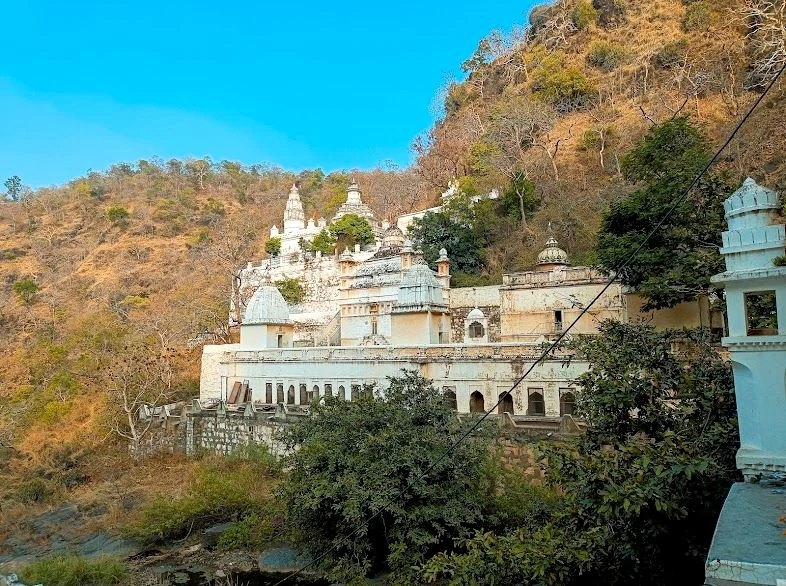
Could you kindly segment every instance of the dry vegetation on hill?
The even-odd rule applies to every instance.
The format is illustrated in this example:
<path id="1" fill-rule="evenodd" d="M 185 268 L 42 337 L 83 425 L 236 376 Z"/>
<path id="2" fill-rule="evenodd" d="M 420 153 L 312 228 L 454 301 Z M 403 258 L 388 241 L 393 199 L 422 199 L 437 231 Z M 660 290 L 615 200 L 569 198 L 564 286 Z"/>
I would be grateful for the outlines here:
<path id="1" fill-rule="evenodd" d="M 13 480 L 0 486 L 0 501 L 15 503 L 35 501 L 106 480 L 102 471 L 128 459 L 111 430 L 122 423 L 121 390 L 123 380 L 170 399 L 190 396 L 196 391 L 200 337 L 228 341 L 227 303 L 232 275 L 249 260 L 263 258 L 263 245 L 270 226 L 281 218 L 289 184 L 299 179 L 307 215 L 329 217 L 344 199 L 349 174 L 308 171 L 296 175 L 278 169 L 198 160 L 122 164 L 0 206 L 0 382 L 0 475 Z M 459 178 L 465 191 L 512 190 L 512 178 L 524 176 L 534 184 L 539 206 L 520 229 L 491 244 L 486 270 L 490 274 L 530 267 L 543 240 L 547 222 L 552 222 L 561 244 L 580 262 L 589 258 L 601 211 L 631 188 L 622 179 L 618 161 L 652 124 L 682 113 L 703 125 L 717 144 L 755 99 L 767 75 L 765 55 L 783 53 L 784 44 L 742 13 L 767 2 L 652 0 L 562 0 L 534 10 L 528 32 L 489 35 L 465 64 L 468 78 L 445 89 L 445 116 L 415 142 L 416 163 L 411 170 L 381 169 L 356 174 L 367 201 L 384 217 L 433 205 L 450 179 Z M 782 84 L 758 111 L 721 162 L 735 181 L 749 174 L 770 187 L 786 188 L 786 133 L 782 132 L 784 88 Z M 41 479 L 40 494 L 23 492 L 33 474 Z"/>

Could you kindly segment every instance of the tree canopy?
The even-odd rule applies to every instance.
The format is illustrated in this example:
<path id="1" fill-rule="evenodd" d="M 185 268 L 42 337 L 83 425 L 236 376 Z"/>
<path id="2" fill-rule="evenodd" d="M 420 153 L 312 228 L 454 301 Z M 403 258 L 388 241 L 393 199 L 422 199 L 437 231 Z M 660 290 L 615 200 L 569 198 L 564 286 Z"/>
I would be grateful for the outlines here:
<path id="1" fill-rule="evenodd" d="M 336 240 L 336 244 L 341 251 L 346 247 L 351 247 L 357 244 L 365 245 L 374 242 L 375 238 L 372 227 L 366 219 L 354 214 L 346 214 L 331 224 L 329 228 L 330 235 Z"/>
<path id="2" fill-rule="evenodd" d="M 640 187 L 604 212 L 596 242 L 595 253 L 600 268 L 610 272 L 622 264 L 664 216 L 706 163 L 710 155 L 706 135 L 686 118 L 678 117 L 653 127 L 632 151 L 622 159 L 622 170 L 625 178 Z M 645 309 L 670 307 L 711 290 L 710 277 L 724 269 L 719 250 L 724 223 L 723 201 L 732 188 L 720 174 L 708 173 L 648 242 L 634 261 L 619 272 L 622 283 L 633 288 L 646 299 Z"/>
<path id="3" fill-rule="evenodd" d="M 323 404 L 312 406 L 315 415 L 297 423 L 287 433 L 287 444 L 292 450 L 288 465 L 290 472 L 282 487 L 282 497 L 289 511 L 286 526 L 303 546 L 316 555 L 335 547 L 322 563 L 322 570 L 335 579 L 344 580 L 384 568 L 392 569 L 398 578 L 412 571 L 412 567 L 448 545 L 452 538 L 469 536 L 470 528 L 481 520 L 481 500 L 477 483 L 487 454 L 486 441 L 483 437 L 462 443 L 445 458 L 438 461 L 470 423 L 459 422 L 441 395 L 429 382 L 413 372 L 405 372 L 399 377 L 390 378 L 390 387 L 383 393 L 362 393 L 350 402 L 328 397 Z M 426 478 L 418 478 L 431 465 L 435 465 Z"/>
<path id="4" fill-rule="evenodd" d="M 590 430 L 578 441 L 561 444 L 545 444 L 539 448 L 547 486 L 555 489 L 558 501 L 546 521 L 535 527 L 509 524 L 501 530 L 480 532 L 470 540 L 459 540 L 457 552 L 437 555 L 424 566 L 425 578 L 453 585 L 476 584 L 576 585 L 603 584 L 607 585 L 697 583 L 703 578 L 705 556 L 723 500 L 736 475 L 734 457 L 738 443 L 733 381 L 730 366 L 719 357 L 706 330 L 656 332 L 651 326 L 603 322 L 600 336 L 578 340 L 573 347 L 576 355 L 590 361 L 591 369 L 577 381 L 582 385 L 576 414 L 587 419 Z"/>

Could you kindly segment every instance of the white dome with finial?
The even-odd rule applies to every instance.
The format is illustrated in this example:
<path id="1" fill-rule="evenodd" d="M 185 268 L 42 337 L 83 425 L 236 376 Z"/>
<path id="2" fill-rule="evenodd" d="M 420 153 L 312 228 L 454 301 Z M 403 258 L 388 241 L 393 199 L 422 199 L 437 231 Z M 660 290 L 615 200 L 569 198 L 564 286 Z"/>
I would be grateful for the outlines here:
<path id="1" fill-rule="evenodd" d="M 250 300 L 246 308 L 243 324 L 246 325 L 269 324 L 280 324 L 289 322 L 289 309 L 287 304 L 280 292 L 275 286 L 259 286 Z"/>
<path id="2" fill-rule="evenodd" d="M 567 252 L 559 247 L 556 239 L 552 236 L 550 236 L 546 244 L 546 248 L 539 254 L 537 264 L 540 265 L 569 265 L 569 261 Z"/>

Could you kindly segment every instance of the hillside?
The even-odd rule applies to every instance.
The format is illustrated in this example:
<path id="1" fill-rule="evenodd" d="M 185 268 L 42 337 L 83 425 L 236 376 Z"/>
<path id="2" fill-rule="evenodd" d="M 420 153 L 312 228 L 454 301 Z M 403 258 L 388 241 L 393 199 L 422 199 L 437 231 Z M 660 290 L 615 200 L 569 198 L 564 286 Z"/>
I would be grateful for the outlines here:
<path id="1" fill-rule="evenodd" d="M 58 186 L 27 193 L 21 201 L 0 203 L 0 356 L 0 475 L 9 480 L 0 486 L 0 532 L 26 513 L 30 502 L 41 506 L 68 497 L 109 504 L 126 491 L 172 489 L 190 473 L 187 462 L 158 462 L 168 471 L 161 479 L 132 463 L 113 424 L 124 417 L 121 389 L 128 382 L 172 400 L 194 396 L 202 341 L 229 341 L 235 333 L 226 326 L 231 279 L 247 261 L 262 258 L 269 228 L 281 219 L 289 186 L 298 180 L 307 215 L 330 217 L 345 197 L 351 174 L 358 180 L 367 202 L 385 217 L 432 206 L 452 179 L 469 195 L 497 188 L 514 199 L 531 197 L 513 230 L 501 230 L 489 246 L 481 276 L 497 282 L 502 272 L 530 268 L 543 243 L 549 222 L 575 264 L 591 260 L 594 234 L 606 207 L 631 190 L 621 175 L 620 160 L 652 125 L 682 114 L 701 125 L 717 145 L 757 97 L 770 72 L 762 58 L 786 55 L 783 37 L 775 37 L 742 6 L 757 6 L 759 2 L 654 0 L 560 0 L 551 6 L 535 8 L 528 23 L 508 34 L 491 33 L 464 65 L 467 77 L 446 87 L 444 115 L 414 145 L 416 160 L 412 168 L 330 173 L 312 169 L 296 173 L 270 167 L 204 160 L 124 162 Z M 781 82 L 725 154 L 720 165 L 734 183 L 749 175 L 771 188 L 786 189 L 786 134 L 781 130 L 785 88 Z"/>

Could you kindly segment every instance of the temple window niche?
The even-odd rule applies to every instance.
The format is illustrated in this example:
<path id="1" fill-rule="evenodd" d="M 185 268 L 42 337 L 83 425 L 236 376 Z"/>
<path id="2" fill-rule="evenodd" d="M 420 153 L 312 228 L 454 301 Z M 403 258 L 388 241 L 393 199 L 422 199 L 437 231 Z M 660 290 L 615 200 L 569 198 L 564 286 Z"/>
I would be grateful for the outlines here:
<path id="1" fill-rule="evenodd" d="M 746 330 L 746 336 L 763 336 L 778 335 L 777 299 L 775 290 L 767 291 L 749 292 L 744 294 L 745 308 Z"/>
<path id="2" fill-rule="evenodd" d="M 464 335 L 464 343 L 488 343 L 488 319 L 482 311 L 476 307 L 468 314 L 465 320 Z"/>

